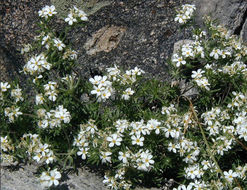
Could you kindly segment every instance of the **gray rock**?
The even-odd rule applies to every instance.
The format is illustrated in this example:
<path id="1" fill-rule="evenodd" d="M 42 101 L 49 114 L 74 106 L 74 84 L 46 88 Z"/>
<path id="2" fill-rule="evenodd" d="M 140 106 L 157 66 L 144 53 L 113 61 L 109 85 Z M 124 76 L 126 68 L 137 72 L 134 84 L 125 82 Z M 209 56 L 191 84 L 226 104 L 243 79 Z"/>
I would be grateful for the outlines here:
<path id="1" fill-rule="evenodd" d="M 246 33 L 246 27 L 245 28 L 243 26 L 245 22 L 247 15 L 247 1 L 245 0 L 199 0 L 201 1 L 195 0 L 195 4 L 197 8 L 196 15 L 196 22 L 201 25 L 203 19 L 202 19 L 204 15 L 210 15 L 212 18 L 217 19 L 220 24 L 222 24 L 228 28 L 233 33 L 231 34 L 235 34 L 239 35 L 243 29 L 245 30 L 245 31 L 241 33 Z M 241 35 L 243 36 L 243 40 L 247 41 L 246 35 Z"/>
<path id="2" fill-rule="evenodd" d="M 38 175 L 36 174 L 38 167 L 39 166 L 34 164 L 28 165 L 24 165 L 12 171 L 7 167 L 5 167 L 1 168 L 1 190 L 43 190 L 47 188 L 42 187 L 38 179 Z M 62 179 L 59 184 L 58 189 L 63 190 L 107 190 L 102 182 L 103 178 L 85 169 L 79 169 L 78 171 L 78 175 L 74 173 L 64 174 L 63 173 Z"/>
<path id="3" fill-rule="evenodd" d="M 240 35 L 241 39 L 246 42 L 247 40 L 247 19 L 246 19 L 243 25 Z"/>

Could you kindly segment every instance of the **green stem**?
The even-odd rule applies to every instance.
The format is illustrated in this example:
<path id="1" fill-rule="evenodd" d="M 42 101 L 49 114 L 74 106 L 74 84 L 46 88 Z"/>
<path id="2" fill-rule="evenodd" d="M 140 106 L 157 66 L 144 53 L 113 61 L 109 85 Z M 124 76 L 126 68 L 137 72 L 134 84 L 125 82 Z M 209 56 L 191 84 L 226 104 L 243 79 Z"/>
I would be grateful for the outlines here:
<path id="1" fill-rule="evenodd" d="M 62 129 L 64 133 L 69 146 L 69 149 L 71 149 L 71 144 L 68 136 L 64 128 L 62 128 Z"/>
<path id="2" fill-rule="evenodd" d="M 191 101 L 188 97 L 184 96 L 183 97 L 189 101 L 191 110 L 195 118 L 197 123 L 198 123 L 202 136 L 207 148 L 207 151 L 211 158 L 214 162 L 217 168 L 217 169 L 222 176 L 224 180 L 224 185 L 230 187 L 231 190 L 232 190 L 232 186 L 231 185 L 227 180 L 224 175 L 222 170 L 221 169 L 212 152 L 208 142 L 205 134 L 201 124 L 200 123 L 196 113 L 194 109 L 193 105 Z"/>

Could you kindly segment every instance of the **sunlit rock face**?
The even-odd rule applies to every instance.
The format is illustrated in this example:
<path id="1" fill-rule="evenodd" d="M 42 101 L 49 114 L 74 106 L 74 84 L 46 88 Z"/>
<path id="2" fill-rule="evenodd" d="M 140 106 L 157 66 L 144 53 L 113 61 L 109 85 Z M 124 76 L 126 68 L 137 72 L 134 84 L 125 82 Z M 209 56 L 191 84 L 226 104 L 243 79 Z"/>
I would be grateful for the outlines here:
<path id="1" fill-rule="evenodd" d="M 197 13 L 196 17 L 197 23 L 201 24 L 203 16 L 206 15 L 210 16 L 214 19 L 215 19 L 221 24 L 222 24 L 231 30 L 232 34 L 241 35 L 242 40 L 247 42 L 247 1 L 243 0 L 201 0 L 199 1 L 194 1 L 197 7 Z"/>

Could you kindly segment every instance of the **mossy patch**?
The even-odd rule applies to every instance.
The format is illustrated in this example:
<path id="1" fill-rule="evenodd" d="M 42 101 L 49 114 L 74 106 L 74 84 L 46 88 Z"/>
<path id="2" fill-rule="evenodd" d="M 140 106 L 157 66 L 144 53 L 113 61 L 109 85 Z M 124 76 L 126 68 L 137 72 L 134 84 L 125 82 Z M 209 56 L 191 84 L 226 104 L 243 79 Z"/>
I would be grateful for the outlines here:
<path id="1" fill-rule="evenodd" d="M 58 14 L 57 16 L 60 18 L 63 18 L 67 16 L 70 8 L 74 8 L 72 7 L 75 6 L 80 9 L 84 11 L 89 15 L 91 15 L 93 14 L 102 8 L 111 4 L 111 1 L 92 0 L 91 0 L 51 0 L 51 3 L 56 7 Z"/>

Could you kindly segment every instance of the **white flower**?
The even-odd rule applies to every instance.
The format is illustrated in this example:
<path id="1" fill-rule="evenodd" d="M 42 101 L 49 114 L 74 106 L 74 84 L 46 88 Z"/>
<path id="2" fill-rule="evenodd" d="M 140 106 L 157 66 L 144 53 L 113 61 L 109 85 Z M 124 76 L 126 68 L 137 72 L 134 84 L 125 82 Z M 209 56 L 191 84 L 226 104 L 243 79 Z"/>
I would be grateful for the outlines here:
<path id="1" fill-rule="evenodd" d="M 21 54 L 28 53 L 31 49 L 32 48 L 31 44 L 25 44 L 23 48 L 21 50 Z"/>
<path id="2" fill-rule="evenodd" d="M 127 100 L 129 100 L 130 96 L 134 94 L 134 91 L 130 88 L 128 88 L 123 92 L 122 99 Z"/>
<path id="3" fill-rule="evenodd" d="M 181 14 L 177 14 L 174 20 L 177 22 L 177 21 L 181 24 L 182 24 L 186 23 L 187 19 L 187 17 L 186 16 Z"/>
<path id="4" fill-rule="evenodd" d="M 54 91 L 56 89 L 57 85 L 57 83 L 55 82 L 49 81 L 48 84 L 44 85 L 44 90 L 46 91 L 50 91 L 48 90 Z"/>
<path id="5" fill-rule="evenodd" d="M 45 71 L 46 70 L 50 70 L 51 66 L 51 64 L 47 62 L 46 57 L 42 53 L 39 55 L 31 57 L 31 59 L 27 62 L 28 63 L 24 65 L 23 70 L 25 74 L 28 73 L 32 75 L 36 75 Z"/>
<path id="6" fill-rule="evenodd" d="M 107 162 L 111 163 L 111 159 L 110 155 L 113 153 L 109 152 L 105 152 L 101 151 L 100 154 L 100 158 L 102 162 L 102 163 L 106 163 Z"/>
<path id="7" fill-rule="evenodd" d="M 131 136 L 133 146 L 134 145 L 136 145 L 134 144 L 141 146 L 143 146 L 144 137 L 141 137 L 138 133 L 135 137 L 135 135 Z"/>
<path id="8" fill-rule="evenodd" d="M 219 49 L 212 49 L 214 50 L 210 53 L 210 57 L 214 57 L 214 59 L 217 59 L 215 60 L 219 59 L 219 55 L 223 54 L 221 53 L 223 52 Z"/>
<path id="9" fill-rule="evenodd" d="M 94 85 L 98 85 L 102 79 L 102 76 L 97 75 L 95 76 L 93 77 L 95 78 L 90 78 L 89 81 Z"/>
<path id="10" fill-rule="evenodd" d="M 80 10 L 78 10 L 78 17 L 83 21 L 88 21 L 88 19 L 87 15 L 84 11 Z"/>
<path id="11" fill-rule="evenodd" d="M 238 174 L 237 173 L 232 171 L 232 170 L 227 171 L 229 172 L 224 171 L 224 175 L 226 179 L 230 182 L 231 182 L 234 180 L 232 179 L 238 177 Z"/>
<path id="12" fill-rule="evenodd" d="M 128 163 L 128 160 L 127 160 L 130 156 L 131 155 L 127 152 L 124 153 L 120 151 L 119 154 L 118 159 L 124 163 Z"/>
<path id="13" fill-rule="evenodd" d="M 173 152 L 176 153 L 178 148 L 179 148 L 179 145 L 175 144 L 174 144 L 170 142 L 168 145 L 168 150 Z"/>
<path id="14" fill-rule="evenodd" d="M 49 173 L 47 172 L 42 172 L 41 176 L 40 177 L 40 182 L 43 187 L 49 187 L 49 181 L 47 180 L 51 179 L 49 177 Z"/>
<path id="15" fill-rule="evenodd" d="M 57 172 L 57 169 L 53 169 L 55 170 L 51 170 L 47 179 L 48 182 L 49 180 L 49 187 L 53 185 L 53 183 L 56 187 L 59 183 L 58 179 L 59 180 L 61 178 L 61 174 L 58 170 Z"/>
<path id="16" fill-rule="evenodd" d="M 80 151 L 77 152 L 77 155 L 80 156 L 81 155 L 83 160 L 87 159 L 86 158 L 86 156 L 88 152 L 86 152 L 90 149 L 88 148 L 79 148 Z"/>
<path id="17" fill-rule="evenodd" d="M 122 138 L 120 137 L 116 134 L 112 134 L 111 137 L 107 137 L 107 141 L 109 141 L 110 142 L 109 147 L 112 147 L 116 144 L 118 146 L 122 145 L 121 144 Z"/>
<path id="18" fill-rule="evenodd" d="M 203 167 L 203 170 L 207 170 L 211 165 L 209 161 L 205 160 L 204 159 L 201 163 Z"/>
<path id="19" fill-rule="evenodd" d="M 198 168 L 195 166 L 191 166 L 187 168 L 186 169 L 185 173 L 186 171 L 186 177 L 187 177 L 191 179 L 195 179 L 196 177 L 199 173 Z"/>
<path id="20" fill-rule="evenodd" d="M 152 156 L 153 157 L 151 154 L 147 154 L 146 153 L 142 154 L 142 162 L 144 163 L 145 167 L 148 167 L 146 168 L 150 167 L 150 164 L 154 164 L 154 160 L 152 160 Z"/>
<path id="21" fill-rule="evenodd" d="M 118 76 L 120 75 L 120 71 L 116 65 L 113 66 L 115 67 L 107 68 L 108 76 L 108 77 L 114 81 L 116 81 Z"/>
<path id="22" fill-rule="evenodd" d="M 45 100 L 42 94 L 37 94 L 36 97 L 36 105 L 43 104 Z"/>
<path id="23" fill-rule="evenodd" d="M 13 89 L 11 92 L 11 96 L 14 97 L 16 102 L 23 101 L 24 100 L 22 96 L 22 90 L 18 88 L 17 89 Z"/>
<path id="24" fill-rule="evenodd" d="M 169 107 L 163 106 L 162 109 L 161 113 L 164 115 L 165 114 L 169 115 L 174 112 L 177 112 L 177 110 L 174 105 L 175 104 L 170 104 L 170 106 Z"/>
<path id="25" fill-rule="evenodd" d="M 50 35 L 47 35 L 43 37 L 42 40 L 41 44 L 44 45 L 47 43 L 50 38 Z"/>
<path id="26" fill-rule="evenodd" d="M 185 65 L 186 63 L 186 61 L 182 58 L 184 57 L 180 57 L 176 54 L 173 55 L 174 59 L 173 57 L 172 62 L 174 62 L 176 65 L 176 67 L 180 67 L 181 65 Z"/>
<path id="27" fill-rule="evenodd" d="M 210 85 L 207 78 L 205 77 L 201 77 L 203 78 L 196 78 L 195 81 L 199 87 L 205 88 L 206 90 L 210 90 L 209 85 L 210 87 Z"/>
<path id="28" fill-rule="evenodd" d="M 183 24 L 187 22 L 192 16 L 196 8 L 195 9 L 195 5 L 186 4 L 184 5 L 183 5 L 181 10 L 177 11 L 178 13 L 175 18 L 175 21 L 177 21 L 181 24 Z"/>
<path id="29" fill-rule="evenodd" d="M 139 76 L 143 73 L 145 73 L 145 72 L 137 67 L 133 68 L 135 69 L 130 70 L 132 75 L 136 75 Z"/>
<path id="30" fill-rule="evenodd" d="M 43 76 L 41 75 L 36 76 L 33 80 L 34 85 L 38 80 L 39 79 L 43 78 Z"/>
<path id="31" fill-rule="evenodd" d="M 73 25 L 73 23 L 77 21 L 73 16 L 73 15 L 71 12 L 66 19 L 65 17 L 65 22 L 68 22 L 69 25 Z"/>
<path id="32" fill-rule="evenodd" d="M 63 43 L 62 42 L 62 41 L 56 38 L 54 39 L 53 40 L 55 47 L 57 47 L 60 52 L 61 50 L 62 52 L 63 48 L 65 48 L 65 44 Z"/>
<path id="33" fill-rule="evenodd" d="M 51 6 L 46 6 L 39 11 L 38 13 L 40 17 L 44 17 L 46 20 L 49 16 L 50 17 L 54 15 L 58 13 L 55 11 L 55 6 L 53 5 Z"/>
<path id="34" fill-rule="evenodd" d="M 73 60 L 77 59 L 78 54 L 75 50 L 71 50 L 70 54 L 70 58 Z"/>
<path id="35" fill-rule="evenodd" d="M 187 48 L 188 49 L 184 48 L 182 50 L 182 55 L 186 57 L 194 57 L 194 52 L 191 50 L 193 49 Z"/>
<path id="36" fill-rule="evenodd" d="M 54 159 L 55 161 L 55 156 L 52 150 L 51 149 L 45 157 L 46 161 L 45 160 L 46 164 L 53 163 Z"/>
<path id="37" fill-rule="evenodd" d="M 96 94 L 97 97 L 100 96 L 105 89 L 106 88 L 101 85 L 97 85 L 99 86 L 93 86 L 94 90 L 91 91 L 91 94 Z"/>
<path id="38" fill-rule="evenodd" d="M 106 87 L 111 85 L 111 82 L 107 80 L 107 76 L 103 76 L 99 82 L 101 85 Z"/>
<path id="39" fill-rule="evenodd" d="M 92 134 L 96 133 L 94 132 L 98 130 L 97 126 L 93 123 L 89 121 L 88 124 L 88 128 L 87 126 L 86 131 L 90 131 L 91 135 Z"/>
<path id="40" fill-rule="evenodd" d="M 200 69 L 196 70 L 198 71 L 192 71 L 192 75 L 190 76 L 193 78 L 197 78 L 195 79 L 199 78 L 197 79 L 201 78 L 203 73 L 204 73 L 206 72 Z"/>
<path id="41" fill-rule="evenodd" d="M 13 107 L 9 107 L 5 108 L 4 113 L 5 113 L 5 117 L 6 115 L 9 119 L 9 122 L 13 123 L 15 118 L 18 118 L 20 114 L 21 116 L 23 113 L 19 111 L 20 109 L 20 107 L 16 107 L 12 106 Z"/>
<path id="42" fill-rule="evenodd" d="M 41 153 L 37 153 L 33 158 L 35 161 L 39 162 L 42 158 L 43 157 Z"/>
<path id="43" fill-rule="evenodd" d="M 46 12 L 49 17 L 50 15 L 50 17 L 54 15 L 54 14 L 58 14 L 57 13 L 55 10 L 55 6 L 53 5 L 49 7 L 48 5 L 46 9 L 47 12 Z"/>
<path id="44" fill-rule="evenodd" d="M 67 109 L 63 108 L 63 105 L 60 105 L 60 107 L 59 105 L 55 111 L 54 117 L 64 122 L 65 123 L 69 123 L 71 118 L 71 116 L 69 112 L 68 113 Z"/>
<path id="45" fill-rule="evenodd" d="M 177 189 L 175 188 L 172 189 L 175 190 L 191 190 L 192 189 L 192 185 L 191 187 L 190 185 L 186 187 L 185 185 L 179 185 Z"/>
<path id="46" fill-rule="evenodd" d="M 143 171 L 148 171 L 148 169 L 143 162 L 139 159 L 137 163 L 137 169 Z"/>
<path id="47" fill-rule="evenodd" d="M 99 101 L 101 100 L 105 101 L 104 100 L 109 98 L 111 95 L 111 91 L 108 89 L 106 89 L 101 93 Z"/>
<path id="48" fill-rule="evenodd" d="M 5 138 L 1 137 L 1 150 L 6 151 L 8 151 L 9 147 L 8 141 L 7 137 L 8 138 L 7 136 L 3 137 Z"/>
<path id="49" fill-rule="evenodd" d="M 0 87 L 2 92 L 6 92 L 8 88 L 9 89 L 11 87 L 9 83 L 8 85 L 8 82 L 3 83 L 2 81 L 0 84 Z"/>
<path id="50" fill-rule="evenodd" d="M 55 101 L 56 101 L 58 93 L 57 95 L 56 91 L 47 91 L 45 95 L 48 96 L 48 99 L 54 102 Z"/>
<path id="51" fill-rule="evenodd" d="M 147 123 L 147 126 L 145 126 L 149 129 L 148 130 L 152 131 L 150 130 L 155 130 L 155 134 L 158 134 L 156 135 L 160 134 L 160 130 L 161 126 L 160 128 L 161 122 L 157 121 L 159 120 L 154 119 L 150 119 Z"/>
<path id="52" fill-rule="evenodd" d="M 48 149 L 49 145 L 47 144 L 40 144 L 38 150 L 37 148 L 37 152 L 42 154 L 42 156 L 44 156 L 51 150 Z"/>

